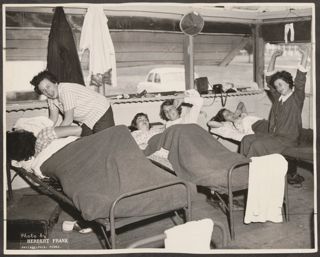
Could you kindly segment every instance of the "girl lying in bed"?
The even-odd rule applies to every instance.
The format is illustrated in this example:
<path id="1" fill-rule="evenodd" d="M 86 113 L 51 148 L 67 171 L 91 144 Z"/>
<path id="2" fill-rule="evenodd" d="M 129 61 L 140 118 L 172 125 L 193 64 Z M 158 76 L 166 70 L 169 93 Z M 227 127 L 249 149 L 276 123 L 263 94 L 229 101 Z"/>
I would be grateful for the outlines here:
<path id="1" fill-rule="evenodd" d="M 45 148 L 58 138 L 62 139 L 56 141 L 54 149 L 57 151 L 64 146 L 69 143 L 75 140 L 80 136 L 81 132 L 81 127 L 76 126 L 72 127 L 49 127 L 42 129 L 36 137 L 32 132 L 23 130 L 18 130 L 10 132 L 7 132 L 7 154 L 8 158 L 15 161 L 14 164 L 22 167 L 29 171 L 33 170 L 34 173 L 40 177 L 44 177 L 39 169 L 39 162 L 41 159 L 41 164 L 46 158 L 46 154 L 42 153 Z"/>
<path id="2" fill-rule="evenodd" d="M 225 108 L 220 109 L 218 113 L 209 121 L 208 121 L 207 125 L 211 128 L 231 127 L 231 128 L 236 130 L 241 133 L 246 134 L 254 134 L 252 127 L 256 122 L 262 119 L 263 118 L 255 117 L 257 116 L 248 115 L 246 108 L 243 102 L 239 102 L 239 103 L 235 111 L 233 112 Z"/>
<path id="3" fill-rule="evenodd" d="M 149 121 L 148 115 L 144 113 L 137 113 L 134 117 L 129 128 L 131 130 L 131 134 L 139 146 L 142 150 L 146 148 L 148 140 L 154 135 L 161 133 L 165 130 L 164 126 L 151 126 L 150 122 Z"/>

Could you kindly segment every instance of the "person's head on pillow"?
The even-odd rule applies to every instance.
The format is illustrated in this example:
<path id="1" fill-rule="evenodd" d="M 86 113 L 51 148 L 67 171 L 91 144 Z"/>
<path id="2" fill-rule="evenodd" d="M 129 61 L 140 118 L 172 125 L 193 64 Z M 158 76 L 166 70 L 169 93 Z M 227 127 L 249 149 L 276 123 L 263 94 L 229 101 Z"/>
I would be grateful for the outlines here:
<path id="1" fill-rule="evenodd" d="M 26 161 L 30 159 L 35 153 L 35 148 L 36 138 L 33 133 L 28 131 L 22 130 L 15 130 L 17 131 L 7 132 L 6 137 L 7 135 L 7 157 L 11 160 L 22 161 Z"/>
<path id="2" fill-rule="evenodd" d="M 225 108 L 221 108 L 223 109 L 220 109 L 216 115 L 217 116 L 214 116 L 212 120 L 218 122 L 227 122 L 225 121 L 235 122 L 235 121 L 238 117 L 235 113 Z"/>
<path id="3" fill-rule="evenodd" d="M 137 113 L 134 117 L 131 123 L 130 130 L 133 131 L 138 130 L 142 130 L 146 131 L 150 129 L 151 127 L 149 120 L 148 115 L 144 113 Z"/>
<path id="4" fill-rule="evenodd" d="M 182 112 L 182 107 L 181 105 L 177 105 L 177 101 L 174 100 L 176 99 L 168 99 L 163 102 L 160 107 L 160 118 L 166 121 L 172 121 L 180 118 L 180 116 Z"/>
<path id="5" fill-rule="evenodd" d="M 218 111 L 218 113 L 210 120 L 218 122 L 223 122 L 227 121 L 234 122 L 240 117 L 233 112 L 225 108 L 223 108 Z"/>

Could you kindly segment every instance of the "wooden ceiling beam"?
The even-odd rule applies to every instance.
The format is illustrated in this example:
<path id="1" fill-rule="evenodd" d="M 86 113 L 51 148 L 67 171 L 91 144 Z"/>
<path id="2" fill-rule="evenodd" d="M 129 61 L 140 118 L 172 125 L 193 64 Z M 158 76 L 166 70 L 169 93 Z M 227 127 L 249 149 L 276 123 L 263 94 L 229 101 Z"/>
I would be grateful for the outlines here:
<path id="1" fill-rule="evenodd" d="M 107 16 L 120 16 L 143 17 L 150 17 L 167 19 L 180 20 L 184 14 L 194 10 L 200 13 L 206 21 L 252 24 L 269 23 L 273 23 L 286 21 L 290 22 L 300 20 L 310 20 L 312 16 L 312 8 L 300 9 L 290 9 L 286 11 L 271 11 L 267 12 L 255 11 L 257 12 L 249 11 L 229 10 L 217 8 L 211 5 L 205 6 L 194 6 L 180 5 L 176 6 L 172 5 L 134 5 L 114 4 L 103 7 Z M 38 5 L 36 6 L 5 6 L 6 11 L 15 12 L 49 13 L 53 13 L 55 5 L 45 6 Z M 66 14 L 81 15 L 85 15 L 88 5 L 76 5 L 80 7 L 72 7 L 68 5 L 63 6 Z"/>

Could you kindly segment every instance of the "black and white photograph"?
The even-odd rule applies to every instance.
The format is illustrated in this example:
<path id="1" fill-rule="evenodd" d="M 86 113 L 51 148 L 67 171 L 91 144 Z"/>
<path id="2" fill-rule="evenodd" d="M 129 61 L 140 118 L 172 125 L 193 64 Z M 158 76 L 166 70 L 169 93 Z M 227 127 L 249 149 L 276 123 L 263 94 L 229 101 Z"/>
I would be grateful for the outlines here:
<path id="1" fill-rule="evenodd" d="M 318 252 L 316 141 L 316 67 L 317 30 L 316 14 L 320 5 L 314 1 L 230 3 L 226 1 L 182 2 L 143 1 L 37 2 L 12 2 L 8 0 L 2 2 L 3 186 L 3 254 L 43 255 L 54 254 L 106 254 L 127 253 L 202 254 L 307 253 L 312 255 Z"/>

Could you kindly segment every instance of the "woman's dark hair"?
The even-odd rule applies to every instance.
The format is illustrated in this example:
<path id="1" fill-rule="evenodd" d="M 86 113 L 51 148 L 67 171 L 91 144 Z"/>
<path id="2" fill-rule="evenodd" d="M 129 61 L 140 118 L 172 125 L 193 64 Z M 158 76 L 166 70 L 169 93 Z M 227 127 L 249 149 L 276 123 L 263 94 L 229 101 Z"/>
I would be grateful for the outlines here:
<path id="1" fill-rule="evenodd" d="M 290 89 L 292 89 L 294 85 L 293 81 L 293 77 L 292 76 L 289 72 L 285 71 L 279 71 L 277 72 L 271 76 L 270 80 L 270 84 L 273 88 L 274 86 L 275 88 L 274 83 L 277 79 L 281 79 L 287 83 L 289 84 Z"/>
<path id="2" fill-rule="evenodd" d="M 226 121 L 223 115 L 224 111 L 228 109 L 225 108 L 223 108 L 219 110 L 218 113 L 210 120 L 213 121 L 211 120 L 218 122 L 224 122 Z"/>
<path id="3" fill-rule="evenodd" d="M 35 76 L 33 78 L 30 82 L 34 87 L 34 90 L 37 94 L 41 95 L 42 93 L 39 88 L 39 85 L 42 80 L 47 79 L 53 83 L 58 83 L 58 81 L 56 77 L 53 74 L 46 70 L 42 71 Z"/>
<path id="4" fill-rule="evenodd" d="M 33 133 L 28 131 L 22 130 L 16 130 L 18 131 L 7 132 L 6 137 L 7 135 L 7 157 L 11 160 L 21 161 L 30 159 L 30 157 L 34 156 L 35 152 L 35 148 L 36 138 Z"/>
<path id="5" fill-rule="evenodd" d="M 166 116 L 164 112 L 164 106 L 170 106 L 174 105 L 174 99 L 170 99 L 166 100 L 161 104 L 160 109 L 160 118 L 166 121 L 170 120 L 166 117 Z M 177 110 L 179 114 L 180 116 L 182 111 L 182 106 L 180 105 L 177 109 Z"/>
<path id="6" fill-rule="evenodd" d="M 148 115 L 144 113 L 137 113 L 134 117 L 132 121 L 131 122 L 131 126 L 130 124 L 129 129 L 132 131 L 130 132 L 137 130 L 138 130 L 137 125 L 137 119 L 142 116 L 146 118 L 149 121 Z M 150 122 L 149 124 L 149 130 L 151 127 Z"/>

